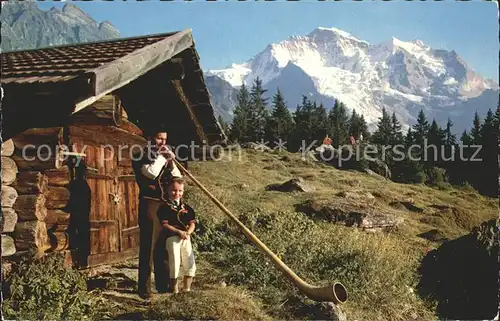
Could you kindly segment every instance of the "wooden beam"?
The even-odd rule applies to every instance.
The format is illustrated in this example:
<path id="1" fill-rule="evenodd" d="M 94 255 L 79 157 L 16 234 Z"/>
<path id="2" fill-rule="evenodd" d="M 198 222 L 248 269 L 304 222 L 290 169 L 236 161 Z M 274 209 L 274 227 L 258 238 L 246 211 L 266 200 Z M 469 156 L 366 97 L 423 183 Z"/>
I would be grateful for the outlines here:
<path id="1" fill-rule="evenodd" d="M 190 28 L 172 35 L 164 39 L 137 50 L 121 58 L 90 71 L 91 73 L 95 74 L 95 90 L 94 95 L 98 95 L 109 90 L 110 88 L 121 87 L 125 84 L 135 79 L 181 52 L 193 45 L 192 34 Z"/>
<path id="2" fill-rule="evenodd" d="M 59 96 L 61 92 L 71 93 L 78 95 L 87 95 L 91 94 L 91 83 L 88 75 L 83 74 L 78 76 L 76 75 L 69 79 L 53 82 L 16 83 L 16 82 L 1 84 L 5 92 L 11 95 L 23 95 L 52 96 Z"/>
<path id="3" fill-rule="evenodd" d="M 1 206 L 4 207 L 12 208 L 16 201 L 18 197 L 19 196 L 17 191 L 14 187 L 5 185 L 1 185 Z"/>
<path id="4" fill-rule="evenodd" d="M 3 257 L 12 255 L 16 253 L 16 248 L 14 243 L 14 239 L 10 236 L 5 235 L 1 235 L 1 250 L 2 248 L 1 255 Z"/>
<path id="5" fill-rule="evenodd" d="M 92 96 L 79 102 L 75 104 L 75 107 L 72 113 L 73 114 L 74 114 L 88 106 L 92 104 L 112 91 L 113 90 L 108 90 L 110 91 L 100 94 L 101 95 Z M 119 88 L 118 86 L 116 89 Z"/>
<path id="6" fill-rule="evenodd" d="M 200 140 L 202 142 L 204 141 L 208 143 L 207 137 L 206 136 L 201 125 L 192 109 L 188 99 L 184 93 L 180 80 L 172 80 L 171 82 L 177 93 L 179 98 L 187 109 L 188 113 L 196 128 L 197 133 Z"/>
<path id="7" fill-rule="evenodd" d="M 30 221 L 35 220 L 44 221 L 47 215 L 47 209 L 45 205 L 46 200 L 44 194 L 34 194 L 32 195 L 19 195 L 13 208 L 16 212 L 20 221 Z"/>
<path id="8" fill-rule="evenodd" d="M 15 148 L 14 144 L 11 138 L 8 140 L 2 143 L 1 148 L 1 155 L 4 156 L 12 156 L 14 152 Z"/>
<path id="9" fill-rule="evenodd" d="M 3 205 L 1 209 L 2 211 L 2 223 L 0 224 L 2 228 L 1 229 L 1 233 L 9 233 L 14 231 L 15 227 L 16 224 L 18 220 L 18 216 L 14 209 L 13 208 L 3 207 Z"/>
<path id="10" fill-rule="evenodd" d="M 172 80 L 173 79 L 184 79 L 186 75 L 185 69 L 182 58 L 173 58 L 165 63 L 162 67 L 162 73 L 166 73 L 168 78 Z"/>
<path id="11" fill-rule="evenodd" d="M 137 50 L 121 58 L 89 71 L 87 74 L 91 76 L 94 87 L 93 96 L 87 98 L 75 104 L 73 114 L 88 106 L 107 94 L 122 87 L 148 72 L 176 55 L 192 46 L 193 42 L 192 33 L 191 29 L 187 29 L 170 36 L 164 39 Z"/>
<path id="12" fill-rule="evenodd" d="M 47 232 L 47 228 L 45 222 L 39 221 L 28 221 L 26 222 L 20 222 L 16 224 L 13 236 L 16 247 L 19 250 L 27 250 L 31 248 L 37 248 L 40 252 L 49 248 L 50 248 L 50 243 Z"/>
<path id="13" fill-rule="evenodd" d="M 200 103 L 196 103 L 189 105 L 192 107 L 205 106 L 203 107 L 210 106 L 208 107 L 212 106 L 207 102 L 204 102 Z"/>
<path id="14" fill-rule="evenodd" d="M 1 165 L 1 181 L 3 185 L 11 185 L 16 179 L 17 174 L 19 170 L 17 165 L 15 161 L 10 157 L 3 157 L 2 155 L 1 160 L 2 164 Z"/>

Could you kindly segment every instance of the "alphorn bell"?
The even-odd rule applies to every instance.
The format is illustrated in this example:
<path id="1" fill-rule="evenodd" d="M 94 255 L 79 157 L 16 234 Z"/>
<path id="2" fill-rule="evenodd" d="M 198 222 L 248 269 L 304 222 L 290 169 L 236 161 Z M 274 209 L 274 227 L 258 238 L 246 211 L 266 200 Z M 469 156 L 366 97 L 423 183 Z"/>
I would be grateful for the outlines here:
<path id="1" fill-rule="evenodd" d="M 263 243 L 237 218 L 219 201 L 191 174 L 175 159 L 173 160 L 177 166 L 183 172 L 213 201 L 221 210 L 233 220 L 244 234 L 249 238 L 251 242 L 259 248 L 259 250 L 268 256 L 276 267 L 304 294 L 309 298 L 315 301 L 320 302 L 330 301 L 336 304 L 346 302 L 348 297 L 346 288 L 342 284 L 338 282 L 322 287 L 313 286 L 307 283 L 298 276 L 286 265 Z"/>

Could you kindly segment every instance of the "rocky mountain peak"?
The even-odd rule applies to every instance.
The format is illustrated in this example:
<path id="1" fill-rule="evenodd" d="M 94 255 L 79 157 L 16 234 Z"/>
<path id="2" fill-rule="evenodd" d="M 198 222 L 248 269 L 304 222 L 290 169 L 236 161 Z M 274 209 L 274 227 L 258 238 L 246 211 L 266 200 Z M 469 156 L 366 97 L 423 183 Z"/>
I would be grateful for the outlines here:
<path id="1" fill-rule="evenodd" d="M 2 11 L 0 15 L 2 20 L 2 39 L 1 48 L 3 51 L 28 49 L 84 42 L 89 42 L 112 39 L 119 37 L 119 31 L 108 22 L 98 23 L 76 5 L 72 3 L 66 3 L 61 10 L 54 7 L 46 11 L 39 9 L 37 3 L 33 0 L 25 0 L 23 1 L 9 1 L 5 6 L 2 0 Z M 43 30 L 43 32 L 35 32 Z"/>
<path id="2" fill-rule="evenodd" d="M 70 3 L 66 3 L 62 8 L 62 12 L 68 17 L 72 18 L 76 23 L 89 24 L 96 24 L 96 21 L 89 15 L 77 6 L 74 4 Z"/>

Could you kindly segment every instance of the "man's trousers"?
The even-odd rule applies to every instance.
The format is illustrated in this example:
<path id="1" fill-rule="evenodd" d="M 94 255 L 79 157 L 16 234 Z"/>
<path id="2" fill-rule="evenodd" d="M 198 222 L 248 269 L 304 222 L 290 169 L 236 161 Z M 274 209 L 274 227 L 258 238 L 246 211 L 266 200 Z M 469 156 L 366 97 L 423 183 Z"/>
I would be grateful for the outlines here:
<path id="1" fill-rule="evenodd" d="M 166 291 L 168 283 L 168 270 L 164 264 L 165 254 L 165 239 L 159 239 L 161 227 L 157 214 L 161 202 L 150 199 L 139 198 L 139 220 L 140 236 L 139 259 L 138 288 L 139 294 L 151 294 L 151 274 L 154 263 L 156 289 L 159 291 Z M 149 219 L 153 216 L 153 220 Z"/>

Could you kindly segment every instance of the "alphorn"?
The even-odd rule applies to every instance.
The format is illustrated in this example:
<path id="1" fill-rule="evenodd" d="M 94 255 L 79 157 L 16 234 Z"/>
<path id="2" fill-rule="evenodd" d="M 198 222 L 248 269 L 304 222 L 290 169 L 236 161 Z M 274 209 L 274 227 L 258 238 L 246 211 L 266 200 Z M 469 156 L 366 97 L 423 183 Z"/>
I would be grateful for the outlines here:
<path id="1" fill-rule="evenodd" d="M 346 302 L 348 297 L 347 290 L 344 285 L 338 282 L 333 283 L 333 284 L 321 287 L 310 285 L 298 276 L 286 265 L 263 243 L 234 215 L 215 197 L 191 174 L 175 159 L 173 160 L 177 166 L 183 172 L 213 201 L 220 209 L 234 221 L 241 230 L 259 250 L 268 256 L 276 267 L 304 294 L 309 298 L 318 302 L 332 302 L 337 304 Z"/>

